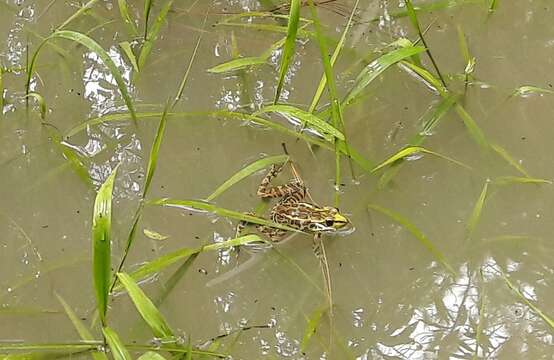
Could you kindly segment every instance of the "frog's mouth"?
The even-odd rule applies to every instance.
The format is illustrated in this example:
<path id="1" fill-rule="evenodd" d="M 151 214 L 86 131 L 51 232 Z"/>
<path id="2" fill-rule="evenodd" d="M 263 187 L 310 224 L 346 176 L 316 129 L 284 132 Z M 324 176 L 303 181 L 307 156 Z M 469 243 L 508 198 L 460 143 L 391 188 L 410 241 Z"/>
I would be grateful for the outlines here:
<path id="1" fill-rule="evenodd" d="M 348 222 L 347 224 L 331 233 L 333 235 L 342 236 L 346 236 L 352 234 L 355 230 L 355 228 L 351 222 Z"/>

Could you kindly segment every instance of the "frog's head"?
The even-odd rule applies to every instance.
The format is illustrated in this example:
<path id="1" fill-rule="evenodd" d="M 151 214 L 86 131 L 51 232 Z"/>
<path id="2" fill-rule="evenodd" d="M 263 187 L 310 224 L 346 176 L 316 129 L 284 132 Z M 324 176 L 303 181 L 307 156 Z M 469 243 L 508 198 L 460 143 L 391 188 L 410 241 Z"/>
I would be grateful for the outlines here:
<path id="1" fill-rule="evenodd" d="M 325 206 L 319 209 L 319 216 L 314 218 L 309 226 L 310 230 L 314 232 L 329 233 L 336 233 L 340 231 L 345 230 L 353 226 L 350 221 L 345 215 L 341 214 L 338 208 Z"/>

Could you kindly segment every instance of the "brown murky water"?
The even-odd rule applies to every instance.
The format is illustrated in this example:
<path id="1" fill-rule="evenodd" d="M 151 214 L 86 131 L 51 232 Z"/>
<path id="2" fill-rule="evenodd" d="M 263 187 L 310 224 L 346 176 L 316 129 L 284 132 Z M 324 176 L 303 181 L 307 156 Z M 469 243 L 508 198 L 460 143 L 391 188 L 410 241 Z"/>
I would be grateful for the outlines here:
<path id="1" fill-rule="evenodd" d="M 472 166 L 472 171 L 431 155 L 411 157 L 388 186 L 380 190 L 377 177 L 354 165 L 355 179 L 351 178 L 348 162 L 343 160 L 340 208 L 350 216 L 357 229 L 352 235 L 324 239 L 333 285 L 334 318 L 323 317 L 306 349 L 300 349 L 309 316 L 327 303 L 320 268 L 308 236 L 299 235 L 267 252 L 231 251 L 201 254 L 160 307 L 177 334 L 199 346 L 209 339 L 247 326 L 272 325 L 240 332 L 223 340 L 219 349 L 237 359 L 472 359 L 551 359 L 553 352 L 552 327 L 505 284 L 504 273 L 532 304 L 553 317 L 554 296 L 551 236 L 554 222 L 553 186 L 519 183 L 501 186 L 491 183 L 500 176 L 524 176 L 500 156 L 477 145 L 454 110 L 450 110 L 423 146 Z M 25 110 L 25 72 L 28 44 L 31 55 L 43 38 L 77 10 L 78 2 L 0 0 L 0 66 L 14 71 L 3 74 L 4 101 L 0 129 L 0 343 L 74 343 L 80 340 L 55 295 L 59 293 L 88 324 L 94 316 L 95 302 L 91 271 L 91 220 L 95 191 L 118 163 L 122 163 L 115 187 L 113 259 L 118 262 L 142 187 L 158 117 L 140 120 L 137 129 L 130 121 L 92 125 L 67 139 L 67 144 L 81 155 L 94 185 L 89 188 L 67 163 L 52 139 L 55 128 L 63 134 L 86 119 L 127 110 L 112 77 L 97 55 L 64 39 L 53 42 L 40 53 L 31 88 L 43 96 L 49 109 L 43 126 L 33 99 Z M 525 84 L 551 90 L 554 43 L 551 2 L 538 0 L 498 1 L 496 12 L 488 13 L 488 2 L 475 1 L 419 15 L 430 48 L 451 89 L 463 92 L 463 82 L 447 75 L 463 73 L 465 63 L 458 47 L 457 25 L 465 31 L 471 54 L 476 58 L 475 73 L 462 103 L 490 140 L 508 151 L 532 177 L 552 180 L 554 171 L 550 145 L 554 136 L 552 93 L 508 97 L 517 88 Z M 165 101 L 175 95 L 199 36 L 201 40 L 184 93 L 175 112 L 256 109 L 273 99 L 278 73 L 279 51 L 265 65 L 241 74 L 210 74 L 205 70 L 230 59 L 232 33 L 243 56 L 257 56 L 284 34 L 217 25 L 225 14 L 264 9 L 270 1 L 176 1 L 143 70 L 137 74 L 117 44 L 130 39 L 120 17 L 116 1 L 99 1 L 90 11 L 67 27 L 88 34 L 106 49 L 123 73 L 138 111 L 160 111 Z M 311 153 L 305 143 L 269 129 L 199 115 L 194 117 L 172 116 L 169 120 L 149 198 L 202 199 L 247 163 L 266 155 L 280 155 L 285 141 L 315 199 L 324 205 L 334 202 L 335 154 L 320 148 Z M 376 164 L 402 148 L 420 131 L 421 120 L 441 99 L 416 78 L 394 65 L 368 87 L 365 97 L 344 111 L 348 142 Z M 173 250 L 233 238 L 236 221 L 181 210 L 147 207 L 139 226 L 139 232 L 126 265 L 127 271 Z M 367 60 L 379 57 L 375 52 L 400 37 L 417 38 L 407 19 L 390 16 L 403 9 L 403 1 L 362 0 L 344 52 L 335 68 L 339 89 L 343 95 Z M 299 41 L 282 99 L 293 104 L 309 104 L 323 71 L 316 41 Z M 152 336 L 126 295 L 120 295 L 110 303 L 109 322 L 126 342 L 148 343 Z M 218 206 L 240 211 L 251 211 L 258 203 L 255 193 L 263 172 L 237 184 L 215 201 Z M 408 230 L 377 211 L 368 211 L 367 204 L 376 204 L 402 214 L 421 230 L 455 270 L 453 277 Z M 332 38 L 339 38 L 355 1 L 338 1 L 318 8 L 325 29 Z M 491 182 L 481 216 L 469 240 L 465 228 L 486 181 Z M 150 297 L 158 298 L 175 266 L 142 284 Z M 165 241 L 151 240 L 142 233 L 145 228 L 169 236 Z M 131 16 L 140 19 L 143 3 L 130 2 Z M 154 17 L 163 3 L 155 2 Z M 427 56 L 421 55 L 425 65 L 431 69 Z"/>

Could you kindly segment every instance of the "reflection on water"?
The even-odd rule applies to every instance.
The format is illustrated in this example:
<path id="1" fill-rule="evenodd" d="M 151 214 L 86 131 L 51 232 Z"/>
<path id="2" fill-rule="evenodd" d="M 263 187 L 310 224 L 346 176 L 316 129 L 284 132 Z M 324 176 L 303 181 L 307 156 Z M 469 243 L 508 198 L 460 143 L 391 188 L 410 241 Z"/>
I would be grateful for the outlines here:
<path id="1" fill-rule="evenodd" d="M 434 119 L 441 103 L 434 87 L 405 66 L 390 66 L 344 114 L 348 142 L 362 155 L 377 164 L 424 135 L 426 148 L 468 164 L 471 172 L 434 156 L 411 155 L 397 168 L 386 188 L 379 187 L 380 171 L 370 175 L 353 162 L 354 179 L 346 157 L 341 165 L 340 207 L 356 226 L 356 231 L 325 240 L 333 287 L 334 316 L 320 315 L 315 331 L 309 331 L 322 307 L 328 304 L 318 260 L 313 255 L 309 237 L 299 235 L 275 247 L 258 251 L 226 249 L 200 254 L 159 306 L 180 338 L 207 347 L 220 335 L 221 347 L 235 359 L 274 358 L 307 359 L 547 359 L 552 357 L 552 328 L 548 321 L 554 299 L 551 237 L 554 217 L 551 186 L 519 182 L 498 184 L 498 177 L 554 179 L 548 144 L 554 135 L 551 123 L 551 10 L 546 3 L 528 0 L 513 3 L 504 2 L 492 13 L 484 1 L 448 2 L 448 9 L 431 0 L 416 3 L 438 5 L 434 12 L 419 12 L 429 46 L 451 89 L 464 95 L 462 103 L 489 140 L 507 150 L 514 159 L 507 162 L 477 145 L 454 110 Z M 2 1 L 16 10 L 0 10 L 0 64 L 2 71 L 3 106 L 0 117 L 0 230 L 0 341 L 61 343 L 79 340 L 54 294 L 62 295 L 80 317 L 89 321 L 95 316 L 90 267 L 90 225 L 94 192 L 82 183 L 38 115 L 35 101 L 27 111 L 23 96 L 28 58 L 41 41 L 33 33 L 45 36 L 77 10 L 74 4 L 60 2 Z M 283 50 L 274 50 L 265 65 L 225 74 L 207 74 L 206 69 L 235 57 L 231 43 L 234 35 L 241 56 L 258 56 L 285 34 L 212 25 L 223 19 L 220 14 L 269 9 L 287 13 L 276 1 L 234 1 L 192 2 L 170 13 L 140 74 L 135 71 L 118 45 L 124 41 L 140 44 L 120 20 L 117 2 L 105 1 L 67 27 L 84 33 L 103 23 L 89 34 L 105 49 L 121 73 L 137 108 L 158 111 L 167 98 L 174 98 L 200 30 L 204 33 L 183 97 L 173 111 L 228 110 L 254 112 L 273 101 Z M 261 154 L 279 155 L 284 141 L 317 201 L 332 204 L 336 163 L 333 148 L 307 147 L 305 142 L 270 128 L 196 115 L 169 117 L 149 198 L 201 199 Z M 30 88 L 43 96 L 48 108 L 45 121 L 61 133 L 88 119 L 127 111 L 113 76 L 95 53 L 64 39 L 43 47 Z M 82 160 L 96 190 L 120 163 L 115 189 L 113 263 L 120 259 L 137 201 L 142 193 L 148 156 L 159 118 L 140 118 L 136 127 L 131 121 L 106 122 L 90 126 L 61 142 Z M 186 207 L 175 209 L 146 207 L 125 270 L 130 271 L 155 258 L 178 250 L 233 239 L 236 222 Z M 399 15 L 405 8 L 404 2 L 363 0 L 335 69 L 341 94 L 346 94 L 360 71 L 387 67 L 376 59 L 399 37 L 418 40 L 407 18 Z M 307 109 L 322 75 L 318 44 L 308 37 L 296 43 L 297 53 L 285 78 L 281 101 Z M 123 293 L 110 304 L 110 317 L 126 342 L 153 338 Z M 256 190 L 264 171 L 242 180 L 213 202 L 219 207 L 247 212 L 258 205 Z M 317 2 L 331 50 L 345 25 L 354 1 Z M 451 276 L 432 254 L 430 245 L 387 216 L 367 210 L 367 204 L 378 204 L 405 216 L 457 271 Z M 146 293 L 156 299 L 169 288 L 173 268 L 140 282 Z M 457 26 L 462 28 L 476 62 L 474 76 L 465 86 L 463 79 L 467 64 L 459 50 Z M 476 227 L 468 233 L 468 224 L 485 182 L 490 184 Z M 302 128 L 300 119 L 275 115 L 265 117 L 293 130 Z M 141 19 L 142 6 L 128 2 L 132 19 Z M 144 235 L 144 229 L 152 229 L 168 237 L 156 240 Z M 71 59 L 60 57 L 55 46 L 70 51 Z M 432 69 L 424 53 L 417 60 Z M 304 133 L 316 137 L 317 131 L 307 128 Z M 326 93 L 319 106 L 329 105 Z M 209 9 L 206 27 L 201 22 Z M 154 15 L 162 7 L 155 2 Z M 310 17 L 305 6 L 301 16 Z M 245 19 L 251 25 L 259 19 Z"/>

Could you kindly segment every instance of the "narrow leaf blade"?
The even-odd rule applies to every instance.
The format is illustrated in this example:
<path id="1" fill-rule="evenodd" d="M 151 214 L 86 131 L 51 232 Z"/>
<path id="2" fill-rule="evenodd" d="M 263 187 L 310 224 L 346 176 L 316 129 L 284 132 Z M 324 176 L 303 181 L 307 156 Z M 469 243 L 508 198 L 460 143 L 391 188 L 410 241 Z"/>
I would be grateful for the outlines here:
<path id="1" fill-rule="evenodd" d="M 149 326 L 155 336 L 162 338 L 172 337 L 173 333 L 170 328 L 165 319 L 148 297 L 144 293 L 132 278 L 132 277 L 125 273 L 118 273 L 117 275 L 121 283 L 122 283 L 142 317 Z"/>
<path id="2" fill-rule="evenodd" d="M 109 289 L 111 274 L 111 230 L 112 208 L 112 195 L 116 173 L 118 167 L 115 167 L 111 174 L 100 188 L 96 196 L 94 207 L 92 225 L 93 259 L 93 275 L 97 306 L 98 313 L 103 324 L 106 324 L 106 315 Z"/>

